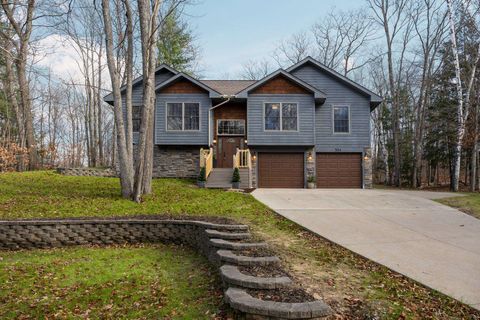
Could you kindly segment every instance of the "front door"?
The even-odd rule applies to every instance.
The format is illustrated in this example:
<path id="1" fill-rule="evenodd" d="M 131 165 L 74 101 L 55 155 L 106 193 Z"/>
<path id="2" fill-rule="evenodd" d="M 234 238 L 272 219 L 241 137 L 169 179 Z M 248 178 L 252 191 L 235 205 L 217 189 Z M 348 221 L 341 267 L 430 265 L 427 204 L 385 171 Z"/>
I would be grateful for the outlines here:
<path id="1" fill-rule="evenodd" d="M 217 167 L 222 168 L 233 168 L 233 157 L 236 153 L 237 148 L 243 149 L 244 143 L 244 136 L 240 137 L 218 137 Z"/>

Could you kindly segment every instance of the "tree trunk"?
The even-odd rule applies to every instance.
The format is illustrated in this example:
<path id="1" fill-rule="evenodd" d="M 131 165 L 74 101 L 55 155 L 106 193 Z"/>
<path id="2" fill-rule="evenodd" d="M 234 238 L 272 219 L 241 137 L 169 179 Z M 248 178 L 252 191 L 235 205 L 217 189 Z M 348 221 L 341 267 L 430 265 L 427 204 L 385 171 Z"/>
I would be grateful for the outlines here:
<path id="1" fill-rule="evenodd" d="M 111 80 L 114 99 L 114 115 L 116 130 L 117 146 L 119 169 L 122 194 L 123 198 L 131 198 L 133 185 L 133 168 L 132 159 L 128 157 L 126 142 L 122 105 L 122 99 L 120 87 L 120 75 L 115 62 L 113 44 L 113 40 L 112 21 L 110 11 L 109 0 L 102 0 L 102 10 L 104 21 L 104 26 L 106 46 L 107 63 Z"/>

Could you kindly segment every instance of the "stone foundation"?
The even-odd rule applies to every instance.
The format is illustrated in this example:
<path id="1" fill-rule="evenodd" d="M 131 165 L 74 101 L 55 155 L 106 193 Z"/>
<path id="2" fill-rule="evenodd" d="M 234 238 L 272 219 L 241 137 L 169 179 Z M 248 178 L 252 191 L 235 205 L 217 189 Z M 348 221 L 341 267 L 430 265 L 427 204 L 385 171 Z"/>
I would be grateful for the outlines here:
<path id="1" fill-rule="evenodd" d="M 363 188 L 366 189 L 371 189 L 373 186 L 373 167 L 372 152 L 370 147 L 364 149 L 363 160 L 362 158 L 363 166 Z"/>
<path id="2" fill-rule="evenodd" d="M 196 178 L 199 174 L 200 152 L 200 146 L 154 146 L 153 173 L 153 177 L 184 178 Z"/>

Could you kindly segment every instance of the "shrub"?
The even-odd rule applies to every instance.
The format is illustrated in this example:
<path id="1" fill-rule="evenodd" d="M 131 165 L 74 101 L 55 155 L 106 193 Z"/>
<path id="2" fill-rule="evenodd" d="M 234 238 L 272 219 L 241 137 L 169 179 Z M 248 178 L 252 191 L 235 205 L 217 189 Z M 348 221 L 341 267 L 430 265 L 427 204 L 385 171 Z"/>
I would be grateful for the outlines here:
<path id="1" fill-rule="evenodd" d="M 201 167 L 200 172 L 198 177 L 198 181 L 206 181 L 206 169 L 205 167 Z"/>
<path id="2" fill-rule="evenodd" d="M 307 180 L 308 183 L 315 183 L 316 181 L 316 180 L 315 176 L 309 176 Z"/>
<path id="3" fill-rule="evenodd" d="M 232 181 L 233 182 L 240 182 L 240 173 L 238 168 L 235 168 L 233 172 Z"/>

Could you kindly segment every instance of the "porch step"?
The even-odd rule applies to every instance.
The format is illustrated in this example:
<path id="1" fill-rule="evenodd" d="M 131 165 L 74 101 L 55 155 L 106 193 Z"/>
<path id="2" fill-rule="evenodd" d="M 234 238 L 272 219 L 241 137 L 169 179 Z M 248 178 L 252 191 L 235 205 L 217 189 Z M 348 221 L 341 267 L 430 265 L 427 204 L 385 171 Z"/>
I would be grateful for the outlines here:
<path id="1" fill-rule="evenodd" d="M 209 188 L 221 188 L 226 189 L 231 188 L 232 184 L 231 181 L 233 173 L 233 168 L 214 168 L 210 174 L 207 180 L 206 187 Z M 249 176 L 248 169 L 240 169 L 240 179 L 241 177 L 240 188 L 243 189 L 248 188 L 248 184 Z"/>

